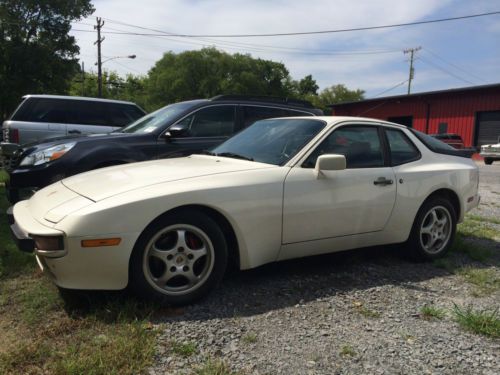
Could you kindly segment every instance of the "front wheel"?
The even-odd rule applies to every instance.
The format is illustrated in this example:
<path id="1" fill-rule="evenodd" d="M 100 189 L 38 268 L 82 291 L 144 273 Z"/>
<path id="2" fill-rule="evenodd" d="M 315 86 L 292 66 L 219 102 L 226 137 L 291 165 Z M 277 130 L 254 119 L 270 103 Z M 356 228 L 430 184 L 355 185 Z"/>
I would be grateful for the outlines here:
<path id="1" fill-rule="evenodd" d="M 447 199 L 437 197 L 429 200 L 424 203 L 418 212 L 414 222 L 410 236 L 407 242 L 407 246 L 411 257 L 416 260 L 431 260 L 443 256 L 449 249 L 453 242 L 456 230 L 456 222 L 457 222 L 455 210 L 451 204 Z"/>
<path id="2" fill-rule="evenodd" d="M 489 158 L 485 158 L 484 161 L 485 164 L 487 165 L 491 165 L 493 163 L 493 159 Z"/>
<path id="3" fill-rule="evenodd" d="M 193 302 L 203 297 L 221 281 L 227 265 L 227 246 L 225 238 L 220 228 L 213 219 L 201 212 L 193 210 L 187 210 L 165 216 L 151 224 L 141 235 L 135 246 L 131 259 L 131 286 L 139 296 L 173 305 L 181 305 Z"/>

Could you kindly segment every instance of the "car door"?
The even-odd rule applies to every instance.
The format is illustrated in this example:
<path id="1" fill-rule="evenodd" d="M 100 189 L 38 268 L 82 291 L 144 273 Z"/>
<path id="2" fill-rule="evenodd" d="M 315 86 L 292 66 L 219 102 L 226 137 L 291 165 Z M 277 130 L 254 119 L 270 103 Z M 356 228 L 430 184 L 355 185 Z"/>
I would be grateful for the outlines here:
<path id="1" fill-rule="evenodd" d="M 68 114 L 67 134 L 70 135 L 90 134 L 103 133 L 108 133 L 112 131 L 112 127 L 108 123 L 106 104 L 98 101 L 84 100 L 68 100 L 68 107 L 72 109 Z"/>
<path id="2" fill-rule="evenodd" d="M 292 168 L 284 183 L 283 232 L 282 243 L 286 244 L 381 231 L 390 217 L 396 199 L 396 188 L 394 172 L 388 164 L 381 131 L 378 126 L 359 124 L 352 124 L 335 128 L 309 155 L 303 163 Z M 320 179 L 314 172 L 315 161 L 321 154 L 341 154 L 346 156 L 347 169 L 338 171 L 323 171 Z"/>
<path id="3" fill-rule="evenodd" d="M 236 105 L 215 105 L 199 109 L 183 118 L 174 124 L 175 128 L 183 129 L 174 136 L 165 136 L 166 133 L 159 137 L 158 144 L 158 158 L 175 157 L 189 155 L 195 152 L 212 148 L 221 143 L 234 134 L 236 130 Z"/>

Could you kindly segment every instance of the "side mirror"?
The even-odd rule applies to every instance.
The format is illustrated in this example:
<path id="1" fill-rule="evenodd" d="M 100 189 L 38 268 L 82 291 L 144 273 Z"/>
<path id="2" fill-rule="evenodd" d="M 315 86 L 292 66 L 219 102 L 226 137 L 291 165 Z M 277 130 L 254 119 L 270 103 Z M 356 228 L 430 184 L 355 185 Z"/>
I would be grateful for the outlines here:
<path id="1" fill-rule="evenodd" d="M 165 138 L 169 139 L 170 138 L 176 138 L 183 137 L 187 135 L 189 130 L 187 126 L 182 124 L 174 124 L 169 128 L 165 134 Z"/>
<path id="2" fill-rule="evenodd" d="M 346 169 L 346 159 L 344 155 L 336 154 L 326 154 L 318 157 L 316 163 L 315 167 L 315 171 L 317 178 L 321 178 L 324 176 L 323 171 L 333 171 L 342 170 Z"/>

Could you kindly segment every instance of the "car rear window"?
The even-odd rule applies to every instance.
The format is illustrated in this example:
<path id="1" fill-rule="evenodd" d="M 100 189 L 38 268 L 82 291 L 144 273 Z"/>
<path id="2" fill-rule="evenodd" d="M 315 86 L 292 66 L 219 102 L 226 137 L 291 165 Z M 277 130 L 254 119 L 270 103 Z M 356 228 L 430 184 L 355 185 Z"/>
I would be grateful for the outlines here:
<path id="1" fill-rule="evenodd" d="M 469 158 L 470 154 L 464 152 L 456 149 L 449 145 L 435 138 L 421 132 L 417 131 L 413 129 L 409 129 L 427 148 L 436 153 L 445 154 L 455 156 L 465 157 Z"/>

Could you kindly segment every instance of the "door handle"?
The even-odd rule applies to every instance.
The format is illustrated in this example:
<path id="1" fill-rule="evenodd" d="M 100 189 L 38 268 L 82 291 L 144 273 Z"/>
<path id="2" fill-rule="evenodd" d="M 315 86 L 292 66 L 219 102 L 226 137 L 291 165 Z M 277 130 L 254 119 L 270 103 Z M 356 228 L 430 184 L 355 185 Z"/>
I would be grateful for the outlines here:
<path id="1" fill-rule="evenodd" d="M 69 129 L 68 134 L 81 134 L 81 131 L 77 130 L 70 130 Z"/>
<path id="2" fill-rule="evenodd" d="M 393 180 L 391 179 L 387 179 L 384 177 L 380 177 L 372 183 L 374 183 L 374 185 L 380 185 L 382 186 L 391 185 L 393 184 Z"/>

